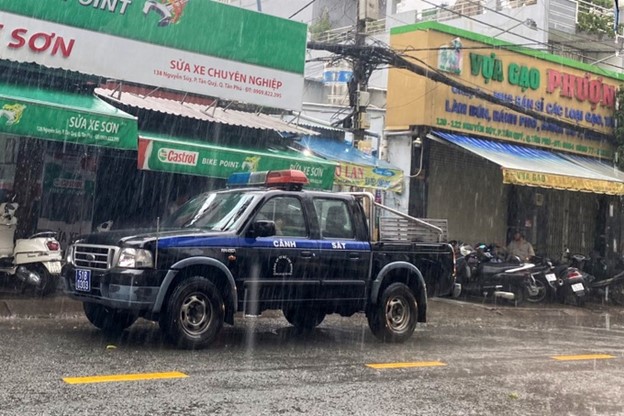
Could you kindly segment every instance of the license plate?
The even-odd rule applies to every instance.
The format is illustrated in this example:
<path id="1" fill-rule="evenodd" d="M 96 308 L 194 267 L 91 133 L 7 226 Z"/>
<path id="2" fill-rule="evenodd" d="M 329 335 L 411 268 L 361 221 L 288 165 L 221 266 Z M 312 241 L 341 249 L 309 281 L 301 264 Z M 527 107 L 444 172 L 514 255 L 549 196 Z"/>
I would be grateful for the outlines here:
<path id="1" fill-rule="evenodd" d="M 575 283 L 577 284 L 572 284 L 571 287 L 574 292 L 579 292 L 584 291 L 584 287 L 582 283 Z"/>
<path id="2" fill-rule="evenodd" d="M 76 291 L 87 292 L 91 292 L 91 270 L 77 269 L 75 272 L 75 287 Z"/>
<path id="3" fill-rule="evenodd" d="M 546 274 L 545 276 L 548 282 L 553 282 L 557 280 L 556 277 L 557 276 L 553 273 L 548 273 L 550 274 Z"/>

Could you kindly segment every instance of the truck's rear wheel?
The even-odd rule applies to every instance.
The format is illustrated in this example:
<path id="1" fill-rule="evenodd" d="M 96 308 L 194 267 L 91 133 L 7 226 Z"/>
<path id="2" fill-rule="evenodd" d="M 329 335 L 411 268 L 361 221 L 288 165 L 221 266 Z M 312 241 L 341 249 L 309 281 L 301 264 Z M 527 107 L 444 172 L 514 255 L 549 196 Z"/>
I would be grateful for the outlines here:
<path id="1" fill-rule="evenodd" d="M 385 289 L 378 304 L 368 311 L 367 316 L 370 329 L 377 338 L 385 342 L 403 342 L 409 338 L 413 333 L 416 326 L 418 313 L 415 297 L 409 287 L 402 283 L 393 283 Z"/>
<path id="2" fill-rule="evenodd" d="M 302 307 L 289 307 L 283 309 L 283 313 L 288 322 L 298 330 L 303 331 L 308 331 L 313 329 L 322 323 L 326 315 L 324 312 L 318 309 L 313 309 Z"/>
<path id="3" fill-rule="evenodd" d="M 83 302 L 83 308 L 86 316 L 91 323 L 96 327 L 106 332 L 115 333 L 120 332 L 129 327 L 138 319 L 138 316 L 129 312 L 111 308 L 95 303 Z"/>
<path id="4" fill-rule="evenodd" d="M 181 348 L 193 349 L 206 347 L 215 340 L 223 325 L 225 307 L 221 294 L 214 284 L 201 276 L 195 276 L 181 282 L 173 291 L 168 299 L 166 309 L 160 320 L 160 325 L 168 339 Z"/>

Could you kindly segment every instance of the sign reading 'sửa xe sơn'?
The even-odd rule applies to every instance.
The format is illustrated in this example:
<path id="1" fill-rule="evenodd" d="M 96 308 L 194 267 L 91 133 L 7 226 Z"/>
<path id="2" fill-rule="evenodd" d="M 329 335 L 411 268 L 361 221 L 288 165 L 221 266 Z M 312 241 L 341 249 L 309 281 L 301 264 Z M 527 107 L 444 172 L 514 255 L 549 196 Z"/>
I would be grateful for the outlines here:
<path id="1" fill-rule="evenodd" d="M 132 117 L 122 117 L 111 114 L 101 114 L 69 108 L 53 107 L 53 112 L 49 106 L 23 101 L 4 98 L 0 96 L 0 133 L 16 136 L 25 136 L 65 142 L 77 143 L 122 149 L 136 149 L 137 125 L 136 120 Z"/>
<path id="2" fill-rule="evenodd" d="M 117 79 L 276 108 L 300 109 L 302 100 L 307 28 L 305 24 L 258 13 L 213 1 L 198 0 L 0 0 L 0 57 L 19 62 L 34 62 L 48 67 L 65 69 Z"/>

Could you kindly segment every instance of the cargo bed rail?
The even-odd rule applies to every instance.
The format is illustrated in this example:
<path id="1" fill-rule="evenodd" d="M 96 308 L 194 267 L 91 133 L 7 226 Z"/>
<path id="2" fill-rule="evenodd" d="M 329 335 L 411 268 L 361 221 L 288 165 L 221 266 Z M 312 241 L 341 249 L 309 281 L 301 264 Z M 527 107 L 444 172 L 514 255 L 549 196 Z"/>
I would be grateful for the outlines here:
<path id="1" fill-rule="evenodd" d="M 438 243 L 446 242 L 448 239 L 448 221 L 445 219 L 422 219 L 414 217 L 379 203 L 375 202 L 373 194 L 366 192 L 349 192 L 348 194 L 352 195 L 360 200 L 368 218 L 371 241 L 394 241 L 415 242 Z M 371 224 L 371 219 L 375 220 Z"/>

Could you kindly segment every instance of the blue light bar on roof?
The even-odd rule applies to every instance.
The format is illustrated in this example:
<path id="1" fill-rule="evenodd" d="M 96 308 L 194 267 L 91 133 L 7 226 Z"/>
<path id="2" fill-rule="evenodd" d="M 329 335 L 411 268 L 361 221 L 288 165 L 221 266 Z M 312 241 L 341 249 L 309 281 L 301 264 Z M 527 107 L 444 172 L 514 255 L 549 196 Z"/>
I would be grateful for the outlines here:
<path id="1" fill-rule="evenodd" d="M 291 190 L 301 190 L 303 186 L 309 183 L 307 176 L 302 171 L 290 169 L 285 170 L 266 171 L 254 172 L 243 172 L 233 173 L 229 178 L 227 184 L 227 188 L 240 187 L 280 187 Z"/>
<path id="2" fill-rule="evenodd" d="M 227 187 L 231 188 L 232 187 L 260 186 L 265 186 L 266 178 L 268 171 L 262 171 L 260 172 L 242 172 L 234 173 L 228 178 Z"/>

